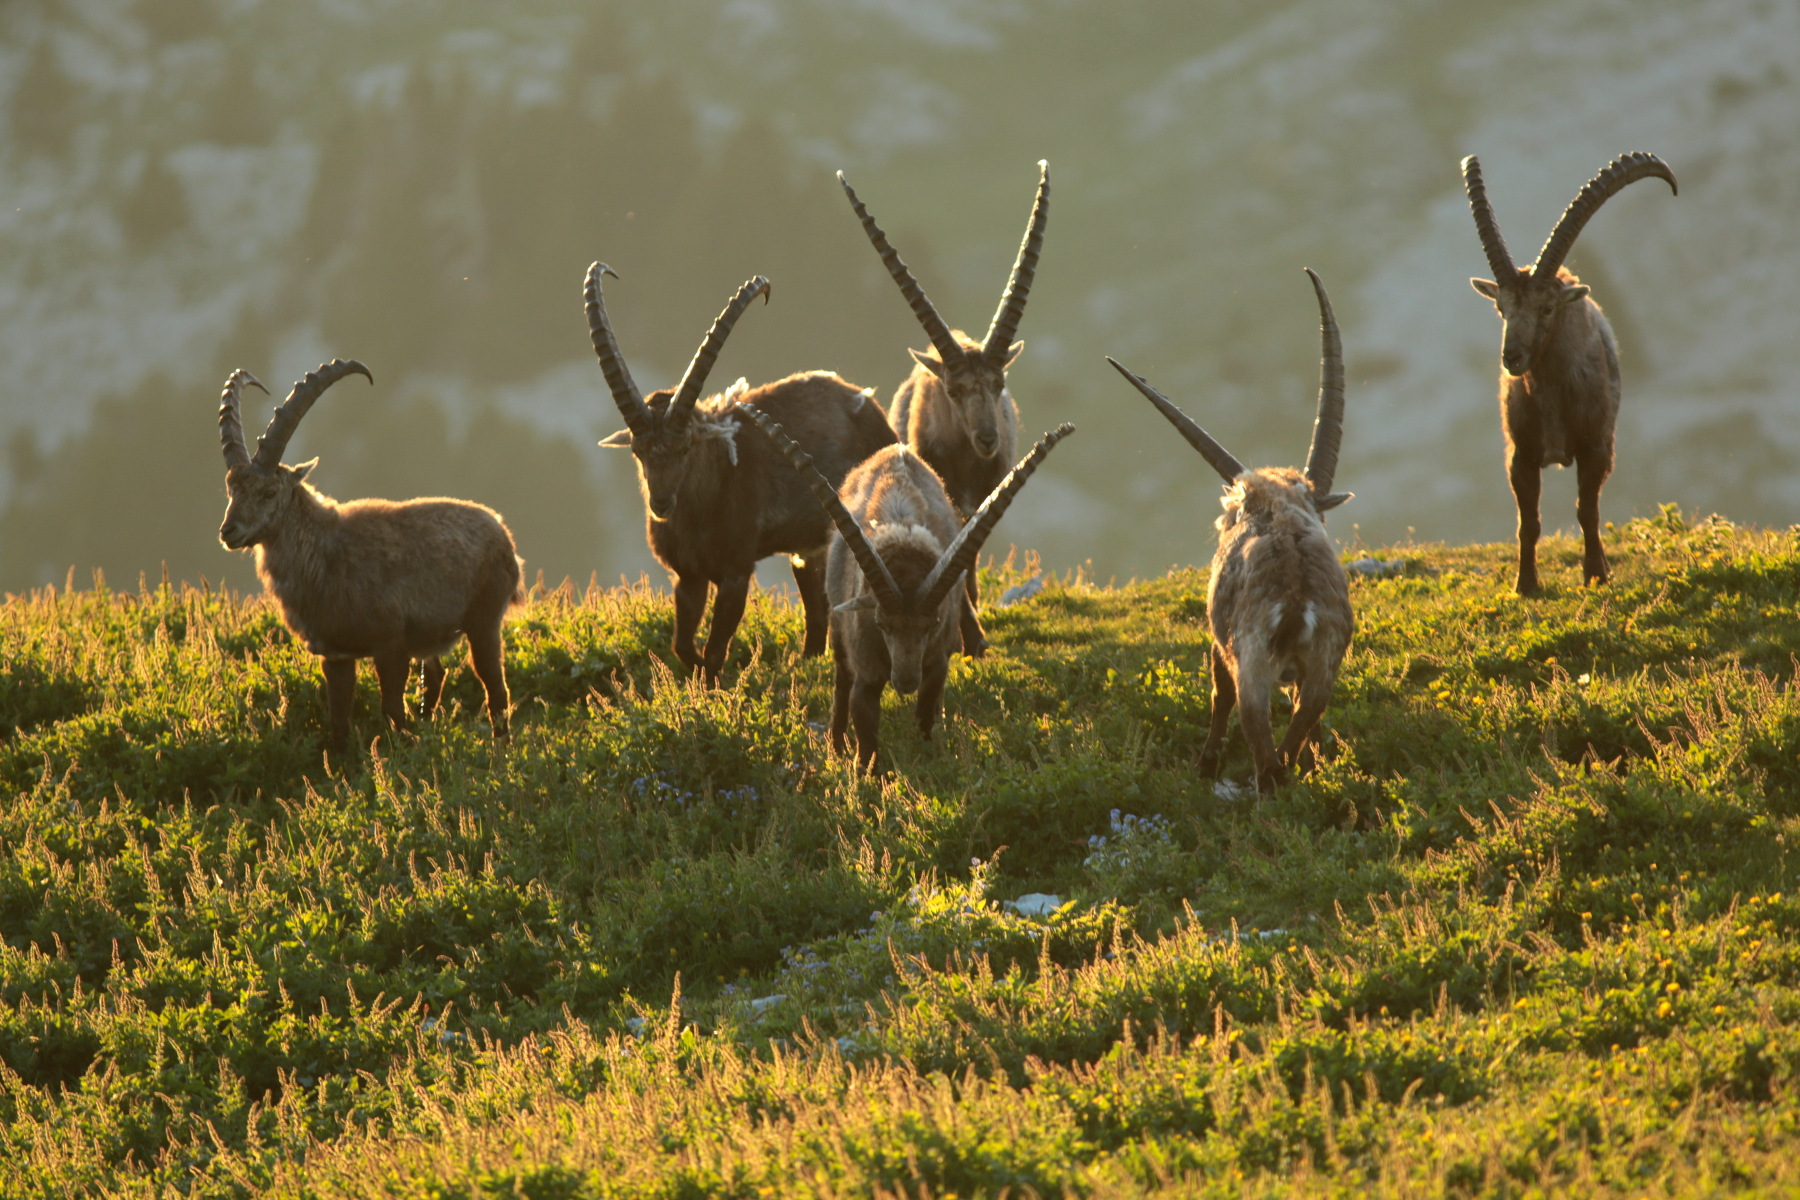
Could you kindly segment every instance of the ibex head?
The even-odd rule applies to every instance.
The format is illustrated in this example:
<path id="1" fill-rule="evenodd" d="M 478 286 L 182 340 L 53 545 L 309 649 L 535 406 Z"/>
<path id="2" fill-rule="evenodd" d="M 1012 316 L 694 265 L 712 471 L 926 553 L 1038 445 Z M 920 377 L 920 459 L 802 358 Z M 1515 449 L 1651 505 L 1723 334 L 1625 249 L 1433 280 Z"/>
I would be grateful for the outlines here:
<path id="1" fill-rule="evenodd" d="M 810 458 L 778 424 L 757 410 L 750 415 L 787 455 L 831 517 L 858 564 L 870 589 L 837 605 L 835 612 L 867 615 L 886 643 L 893 687 L 903 695 L 914 693 L 920 685 L 927 653 L 942 635 L 957 628 L 964 573 L 972 568 L 987 537 L 1025 483 L 1056 444 L 1075 430 L 1068 422 L 1044 436 L 991 493 L 947 547 L 940 549 L 933 534 L 921 527 L 883 525 L 866 532 Z M 901 446 L 892 453 L 911 453 Z"/>
<path id="2" fill-rule="evenodd" d="M 961 424 L 975 450 L 990 459 L 998 452 L 1003 406 L 1007 398 L 1005 372 L 1016 361 L 1025 343 L 1014 341 L 1041 254 L 1048 209 L 1049 184 L 1047 162 L 1040 160 L 1040 181 L 1031 217 L 1007 286 L 985 339 L 981 342 L 948 327 L 840 171 L 837 176 L 869 238 L 932 342 L 932 351 L 910 350 L 912 357 L 941 381 Z"/>
<path id="3" fill-rule="evenodd" d="M 1326 290 L 1316 273 L 1306 268 L 1319 304 L 1321 325 L 1321 372 L 1314 430 L 1304 475 L 1288 469 L 1258 471 L 1254 474 L 1279 479 L 1305 501 L 1318 516 L 1354 497 L 1353 493 L 1331 492 L 1341 443 L 1345 396 L 1344 370 L 1339 331 Z M 1227 499 L 1228 510 L 1235 496 L 1240 502 L 1245 492 L 1238 484 L 1247 469 L 1187 415 L 1142 378 L 1109 357 L 1107 361 L 1153 403 L 1233 489 Z"/>
<path id="4" fill-rule="evenodd" d="M 591 340 L 606 380 L 628 427 L 600 441 L 602 447 L 630 449 L 637 461 L 640 482 L 652 518 L 663 521 L 671 516 L 687 472 L 693 447 L 699 436 L 693 412 L 708 375 L 736 321 L 758 294 L 767 302 L 772 286 L 760 275 L 745 282 L 714 323 L 693 358 L 677 388 L 658 390 L 647 399 L 639 392 L 620 353 L 603 304 L 601 276 L 619 277 L 605 263 L 591 264 L 585 281 L 585 300 Z"/>
<path id="5" fill-rule="evenodd" d="M 1583 226 L 1606 200 L 1632 182 L 1653 176 L 1664 179 L 1675 193 L 1679 188 L 1671 169 L 1654 155 L 1635 151 L 1613 160 L 1583 187 L 1560 218 L 1531 268 L 1515 267 L 1487 196 L 1477 157 L 1468 155 L 1461 164 L 1468 197 L 1481 244 L 1495 276 L 1493 280 L 1470 278 L 1472 288 L 1493 302 L 1503 322 L 1502 365 L 1508 374 L 1518 376 L 1530 370 L 1560 309 L 1587 296 L 1590 289 L 1561 267 Z"/>
<path id="6" fill-rule="evenodd" d="M 252 458 L 245 445 L 241 420 L 241 389 L 246 384 L 268 391 L 253 375 L 240 369 L 229 375 L 222 393 L 218 420 L 223 453 L 227 468 L 228 509 L 219 531 L 220 542 L 230 549 L 241 550 L 266 540 L 285 514 L 293 497 L 317 463 L 317 458 L 296 466 L 283 465 L 279 460 L 302 417 L 325 390 L 349 374 L 361 374 L 373 382 L 370 370 L 358 361 L 333 360 L 298 381 L 284 402 L 278 406 Z"/>

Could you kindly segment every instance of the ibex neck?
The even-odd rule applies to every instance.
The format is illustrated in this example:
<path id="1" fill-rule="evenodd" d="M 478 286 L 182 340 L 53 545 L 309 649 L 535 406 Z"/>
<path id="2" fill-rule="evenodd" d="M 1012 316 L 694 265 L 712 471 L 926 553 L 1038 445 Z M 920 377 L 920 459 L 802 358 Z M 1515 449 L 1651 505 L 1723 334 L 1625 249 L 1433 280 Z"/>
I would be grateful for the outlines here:
<path id="1" fill-rule="evenodd" d="M 337 556 L 335 552 L 342 519 L 337 502 L 302 484 L 294 493 L 287 512 L 268 537 L 256 547 L 258 573 L 270 591 L 282 595 L 317 584 L 324 576 L 324 572 Z"/>

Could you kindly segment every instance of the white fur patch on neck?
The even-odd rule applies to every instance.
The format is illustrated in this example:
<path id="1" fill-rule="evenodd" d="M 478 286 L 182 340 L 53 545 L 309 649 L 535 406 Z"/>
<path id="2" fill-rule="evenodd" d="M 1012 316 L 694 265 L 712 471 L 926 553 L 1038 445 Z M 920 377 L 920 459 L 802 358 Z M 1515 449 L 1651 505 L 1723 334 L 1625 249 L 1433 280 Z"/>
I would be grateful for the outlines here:
<path id="1" fill-rule="evenodd" d="M 696 408 L 694 415 L 693 433 L 696 438 L 704 440 L 716 439 L 724 441 L 729 461 L 734 468 L 738 463 L 738 452 L 734 438 L 740 425 L 733 415 L 736 405 L 732 402 L 722 410 L 706 412 Z"/>

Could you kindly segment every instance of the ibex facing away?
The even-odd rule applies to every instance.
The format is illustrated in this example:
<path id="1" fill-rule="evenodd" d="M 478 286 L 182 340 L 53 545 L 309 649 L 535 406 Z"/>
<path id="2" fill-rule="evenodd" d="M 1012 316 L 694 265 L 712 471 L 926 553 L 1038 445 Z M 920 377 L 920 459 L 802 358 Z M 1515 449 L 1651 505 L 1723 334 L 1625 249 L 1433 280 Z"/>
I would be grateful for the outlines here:
<path id="1" fill-rule="evenodd" d="M 1516 268 L 1499 230 L 1475 155 L 1463 159 L 1462 170 L 1477 232 L 1496 279 L 1470 278 L 1473 289 L 1493 302 L 1503 321 L 1500 392 L 1507 472 L 1517 505 L 1519 554 L 1516 591 L 1523 596 L 1538 591 L 1536 546 L 1541 530 L 1539 507 L 1542 468 L 1552 465 L 1577 467 L 1578 519 L 1584 534 L 1583 582 L 1604 582 L 1610 574 L 1600 537 L 1599 495 L 1613 465 L 1615 426 L 1620 404 L 1620 374 L 1614 333 L 1588 288 L 1561 265 L 1587 221 L 1607 199 L 1632 182 L 1654 176 L 1678 188 L 1672 170 L 1653 154 L 1629 153 L 1612 161 L 1584 186 L 1560 218 L 1531 268 Z"/>
<path id="2" fill-rule="evenodd" d="M 1018 411 L 1007 386 L 1006 371 L 1017 359 L 1025 343 L 1013 341 L 1032 286 L 1043 243 L 1050 188 L 1046 161 L 1039 161 L 1040 181 L 1031 217 L 1005 292 L 984 339 L 980 343 L 959 330 L 950 330 L 840 171 L 838 178 L 867 234 L 931 341 L 931 351 L 909 350 L 916 365 L 897 391 L 888 417 L 897 434 L 937 473 L 957 511 L 966 518 L 998 484 L 1016 454 Z M 975 611 L 979 600 L 977 575 L 970 569 L 965 582 L 969 603 L 961 618 L 963 651 L 973 656 L 981 656 L 987 644 Z"/>
<path id="3" fill-rule="evenodd" d="M 1199 764 L 1203 774 L 1216 777 L 1229 716 L 1235 705 L 1254 760 L 1258 792 L 1269 793 L 1309 749 L 1353 633 L 1354 621 L 1345 571 L 1324 528 L 1323 514 L 1351 497 L 1331 490 L 1341 438 L 1344 403 L 1344 374 L 1338 330 L 1324 286 L 1309 268 L 1320 308 L 1322 347 L 1321 378 L 1313 439 L 1304 473 L 1287 467 L 1248 470 L 1165 397 L 1114 360 L 1107 360 L 1148 398 L 1225 480 L 1224 513 L 1215 523 L 1220 535 L 1209 582 L 1208 615 L 1213 640 L 1211 726 Z M 1292 685 L 1298 700 L 1280 748 L 1274 744 L 1269 708 L 1274 688 Z"/>
<path id="4" fill-rule="evenodd" d="M 592 344 L 626 427 L 599 444 L 632 450 L 647 508 L 647 538 L 653 554 L 676 576 L 674 651 L 685 667 L 702 669 L 707 683 L 716 683 L 732 637 L 742 617 L 756 561 L 775 554 L 790 554 L 805 613 L 804 655 L 822 654 L 827 640 L 825 557 L 832 525 L 761 435 L 743 436 L 745 415 L 763 411 L 786 425 L 819 462 L 829 478 L 840 481 L 851 467 L 896 439 L 871 394 L 828 372 L 800 373 L 754 389 L 738 390 L 700 400 L 705 380 L 736 320 L 757 295 L 768 296 L 770 283 L 760 276 L 746 282 L 713 325 L 675 390 L 659 390 L 646 399 L 633 382 L 610 327 L 601 292 L 601 276 L 613 273 L 605 264 L 594 263 L 586 277 L 586 308 Z M 711 587 L 718 593 L 704 654 L 695 648 L 695 636 Z"/>
<path id="5" fill-rule="evenodd" d="M 509 734 L 501 629 L 508 610 L 525 599 L 513 540 L 498 513 L 475 503 L 437 498 L 396 502 L 374 499 L 339 504 L 304 482 L 319 460 L 288 467 L 279 460 L 300 420 L 325 389 L 352 372 L 373 379 L 361 362 L 335 360 L 306 375 L 277 409 L 252 458 L 245 447 L 240 412 L 242 386 L 264 386 L 244 370 L 232 372 L 223 389 L 219 423 L 230 500 L 218 537 L 232 551 L 254 546 L 258 573 L 292 633 L 322 659 L 327 688 L 330 748 L 339 754 L 347 748 L 358 658 L 373 658 L 380 686 L 382 711 L 398 730 L 408 728 L 404 696 L 413 658 L 423 660 L 424 685 L 420 716 L 429 719 L 440 697 L 446 673 L 440 659 L 461 635 L 468 638 L 473 666 L 485 688 L 493 736 L 503 742 Z"/>
<path id="6" fill-rule="evenodd" d="M 915 712 L 920 733 L 928 739 L 939 716 L 950 657 L 961 641 L 962 575 L 972 569 L 982 545 L 1019 490 L 1056 443 L 1074 431 L 1066 422 L 1039 442 L 977 508 L 967 524 L 961 524 L 936 473 L 904 444 L 883 449 L 848 474 L 839 492 L 777 423 L 756 412 L 755 419 L 790 458 L 799 478 L 805 479 L 837 528 L 828 563 L 832 645 L 835 669 L 831 738 L 834 750 L 844 753 L 846 728 L 854 725 L 860 770 L 870 770 L 877 754 L 881 694 L 890 680 L 901 695 L 918 694 Z"/>

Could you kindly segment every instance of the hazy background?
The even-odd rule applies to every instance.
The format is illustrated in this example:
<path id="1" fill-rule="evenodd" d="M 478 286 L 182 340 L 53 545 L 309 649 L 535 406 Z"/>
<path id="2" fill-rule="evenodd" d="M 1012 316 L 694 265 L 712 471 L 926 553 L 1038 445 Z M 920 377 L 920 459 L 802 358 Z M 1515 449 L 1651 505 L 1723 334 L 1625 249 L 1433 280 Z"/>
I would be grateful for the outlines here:
<path id="1" fill-rule="evenodd" d="M 1499 322 L 1465 280 L 1487 272 L 1460 189 L 1458 158 L 1477 151 L 1513 252 L 1529 259 L 1579 185 L 1616 152 L 1652 149 L 1674 166 L 1683 190 L 1635 184 L 1593 220 L 1570 260 L 1607 309 L 1622 345 L 1626 406 L 1604 515 L 1619 520 L 1668 500 L 1766 525 L 1800 520 L 1800 395 L 1789 366 L 1800 325 L 1800 6 L 1789 0 L 1543 0 L 1498 4 L 1333 0 L 777 0 L 475 3 L 444 0 L 7 0 L 0 4 L 0 590 L 103 569 L 120 585 L 146 571 L 254 585 L 249 560 L 216 544 L 224 498 L 214 416 L 222 377 L 242 365 L 276 390 L 333 354 L 366 360 L 378 384 L 340 383 L 293 439 L 288 461 L 322 455 L 314 483 L 337 498 L 449 493 L 502 510 L 532 570 L 610 580 L 651 567 L 630 456 L 593 445 L 621 423 L 588 348 L 579 292 L 586 263 L 603 257 L 624 277 L 607 291 L 622 349 L 645 388 L 672 380 L 735 285 L 758 271 L 774 280 L 774 302 L 745 315 L 711 383 L 828 367 L 889 397 L 925 338 L 864 238 L 832 176 L 843 167 L 951 324 L 985 331 L 1027 218 L 1039 157 L 1053 167 L 1053 215 L 1012 383 L 1028 434 L 1072 418 L 1083 431 L 1051 460 L 996 536 L 1122 579 L 1208 556 L 1217 480 L 1102 360 L 1108 352 L 1147 375 L 1250 463 L 1299 463 L 1307 443 L 1317 372 L 1316 308 L 1301 266 L 1319 269 L 1335 300 L 1349 358 L 1349 413 L 1339 483 L 1358 495 L 1332 527 L 1341 538 L 1507 539 L 1513 527 L 1494 398 Z M 1573 471 L 1548 475 L 1546 523 L 1573 525 Z M 245 426 L 258 433 L 269 411 L 258 394 Z"/>

